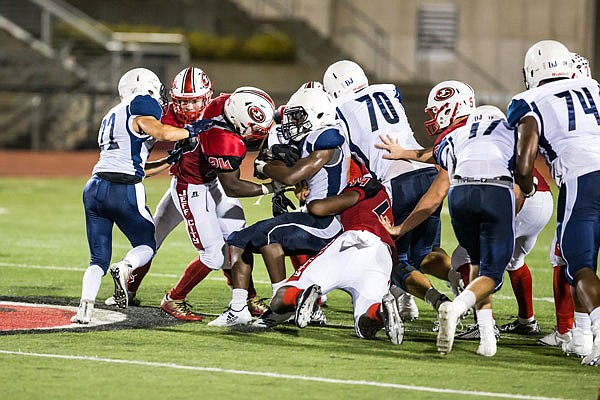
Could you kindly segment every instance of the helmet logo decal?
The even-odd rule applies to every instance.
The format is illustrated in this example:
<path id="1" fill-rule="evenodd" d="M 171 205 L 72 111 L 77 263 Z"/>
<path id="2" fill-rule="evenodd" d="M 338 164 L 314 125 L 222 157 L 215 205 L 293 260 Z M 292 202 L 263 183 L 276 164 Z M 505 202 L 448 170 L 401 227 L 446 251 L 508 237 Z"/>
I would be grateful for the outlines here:
<path id="1" fill-rule="evenodd" d="M 260 108 L 256 106 L 249 106 L 247 110 L 248 114 L 252 120 L 256 121 L 257 123 L 261 123 L 265 121 L 266 120 L 266 116 L 263 110 Z"/>
<path id="2" fill-rule="evenodd" d="M 454 88 L 450 87 L 443 87 L 438 90 L 434 97 L 434 100 L 439 101 L 443 101 L 453 96 L 456 92 Z"/>

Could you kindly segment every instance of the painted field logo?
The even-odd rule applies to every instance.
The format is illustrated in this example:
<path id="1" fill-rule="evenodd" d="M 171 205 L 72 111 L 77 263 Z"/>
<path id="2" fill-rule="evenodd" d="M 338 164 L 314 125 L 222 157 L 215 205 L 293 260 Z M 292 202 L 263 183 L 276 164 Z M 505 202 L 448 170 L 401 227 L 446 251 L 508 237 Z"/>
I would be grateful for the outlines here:
<path id="1" fill-rule="evenodd" d="M 71 323 L 70 319 L 77 311 L 78 307 L 41 304 L 35 304 L 16 302 L 0 301 L 0 331 L 23 331 L 40 330 L 81 328 L 83 325 Z M 94 318 L 90 324 L 85 326 L 97 326 L 117 323 L 123 321 L 128 317 L 125 314 L 114 311 L 99 309 L 94 309 Z"/>

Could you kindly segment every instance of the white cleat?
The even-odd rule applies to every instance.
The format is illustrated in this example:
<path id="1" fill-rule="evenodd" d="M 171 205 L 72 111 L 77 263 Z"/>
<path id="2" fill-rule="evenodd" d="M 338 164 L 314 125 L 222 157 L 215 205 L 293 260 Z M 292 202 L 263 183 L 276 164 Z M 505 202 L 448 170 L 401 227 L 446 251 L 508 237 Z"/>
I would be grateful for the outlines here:
<path id="1" fill-rule="evenodd" d="M 320 286 L 313 284 L 300 293 L 298 297 L 295 315 L 295 323 L 300 328 L 305 328 L 311 321 L 312 314 L 317 310 L 318 304 L 318 299 L 321 294 Z"/>
<path id="2" fill-rule="evenodd" d="M 477 350 L 477 354 L 482 356 L 491 357 L 495 355 L 497 351 L 497 345 L 496 338 L 494 330 L 495 323 L 490 326 L 479 326 L 480 338 L 480 342 L 479 346 Z"/>
<path id="3" fill-rule="evenodd" d="M 419 310 L 413 296 L 407 293 L 404 293 L 397 298 L 397 305 L 400 315 L 403 320 L 409 320 L 407 321 L 417 320 L 419 316 Z"/>
<path id="4" fill-rule="evenodd" d="M 445 302 L 440 307 L 438 311 L 438 317 L 440 324 L 436 342 L 438 351 L 442 354 L 448 354 L 452 349 L 457 325 L 461 314 L 458 310 L 456 305 L 452 302 Z"/>
<path id="5" fill-rule="evenodd" d="M 386 334 L 392 343 L 398 345 L 402 343 L 404 334 L 404 325 L 398 309 L 396 300 L 392 293 L 388 292 L 382 299 L 381 308 L 381 314 L 383 318 Z"/>
<path id="6" fill-rule="evenodd" d="M 554 346 L 561 347 L 563 343 L 569 342 L 571 340 L 571 336 L 570 331 L 563 334 L 559 333 L 556 327 L 555 327 L 552 332 L 536 341 L 537 344 L 545 346 Z"/>
<path id="7" fill-rule="evenodd" d="M 94 302 L 89 301 L 81 300 L 77 313 L 71 318 L 71 323 L 88 324 L 91 322 L 92 317 L 94 308 Z"/>
<path id="8" fill-rule="evenodd" d="M 114 292 L 112 296 L 116 306 L 119 308 L 127 308 L 129 300 L 128 295 L 127 287 L 127 283 L 131 266 L 124 261 L 120 261 L 115 263 L 110 266 L 109 270 L 114 282 Z"/>
<path id="9" fill-rule="evenodd" d="M 208 322 L 208 326 L 223 327 L 228 327 L 242 325 L 246 325 L 252 322 L 252 317 L 246 304 L 241 310 L 237 311 L 232 309 L 231 306 L 218 317 L 214 320 L 209 323 Z"/>
<path id="10" fill-rule="evenodd" d="M 598 321 L 592 326 L 592 331 L 594 338 L 592 348 L 590 353 L 586 356 L 582 360 L 581 364 L 585 366 L 600 366 L 600 322 Z"/>
<path id="11" fill-rule="evenodd" d="M 594 343 L 593 335 L 591 330 L 585 330 L 581 328 L 575 327 L 570 331 L 571 336 L 571 340 L 566 342 L 562 343 L 562 349 L 564 353 L 568 356 L 574 355 L 578 357 L 584 357 L 588 355 L 592 352 L 592 348 Z"/>

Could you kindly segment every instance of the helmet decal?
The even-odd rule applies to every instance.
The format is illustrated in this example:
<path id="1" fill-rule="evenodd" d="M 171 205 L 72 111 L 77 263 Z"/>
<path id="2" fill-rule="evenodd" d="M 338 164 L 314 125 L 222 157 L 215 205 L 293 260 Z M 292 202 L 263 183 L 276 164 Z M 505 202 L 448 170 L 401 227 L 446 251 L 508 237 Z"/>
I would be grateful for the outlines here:
<path id="1" fill-rule="evenodd" d="M 455 89 L 451 87 L 443 87 L 438 90 L 434 97 L 435 101 L 443 101 L 451 97 L 455 94 Z"/>
<path id="2" fill-rule="evenodd" d="M 260 108 L 254 105 L 251 105 L 248 109 L 248 114 L 250 118 L 258 123 L 261 123 L 265 121 L 266 117 L 264 111 Z"/>

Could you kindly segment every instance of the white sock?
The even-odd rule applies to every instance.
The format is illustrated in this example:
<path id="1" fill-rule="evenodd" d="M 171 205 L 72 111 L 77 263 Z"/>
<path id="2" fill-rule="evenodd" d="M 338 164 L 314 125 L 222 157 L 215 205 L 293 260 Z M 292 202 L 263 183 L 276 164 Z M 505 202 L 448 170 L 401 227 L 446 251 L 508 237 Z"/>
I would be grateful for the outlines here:
<path id="1" fill-rule="evenodd" d="M 153 249 L 146 245 L 141 245 L 135 247 L 129 251 L 123 259 L 127 263 L 134 269 L 138 268 L 146 264 L 153 258 L 154 254 Z"/>
<path id="2" fill-rule="evenodd" d="M 525 318 L 518 317 L 518 320 L 520 324 L 525 325 L 529 323 L 534 321 L 535 319 L 534 315 L 533 317 Z"/>
<path id="3" fill-rule="evenodd" d="M 596 325 L 600 323 L 600 307 L 595 307 L 597 308 L 593 309 L 591 313 L 589 314 L 590 322 L 592 325 Z"/>
<path id="4" fill-rule="evenodd" d="M 492 309 L 482 309 L 480 310 L 476 310 L 476 313 L 478 326 L 482 327 L 486 327 L 493 326 L 494 324 Z"/>
<path id="5" fill-rule="evenodd" d="M 474 306 L 476 302 L 476 297 L 473 291 L 468 290 L 464 290 L 462 293 L 453 300 L 453 303 L 457 305 L 460 309 L 460 313 L 462 314 Z"/>
<path id="6" fill-rule="evenodd" d="M 272 283 L 272 298 L 275 297 L 276 294 L 278 289 L 283 286 L 286 282 L 285 278 L 284 280 L 281 281 L 276 283 Z"/>
<path id="7" fill-rule="evenodd" d="M 231 309 L 235 311 L 241 311 L 247 304 L 248 291 L 244 289 L 233 289 L 232 292 L 232 299 L 230 305 Z"/>
<path id="8" fill-rule="evenodd" d="M 575 327 L 579 328 L 585 331 L 589 331 L 591 328 L 592 323 L 591 316 L 590 314 L 578 312 L 574 312 L 575 322 Z M 600 307 L 599 309 L 596 310 L 600 310 Z"/>
<path id="9" fill-rule="evenodd" d="M 82 286 L 82 290 L 81 299 L 90 302 L 94 303 L 101 285 L 102 279 L 105 273 L 100 266 L 96 265 L 90 265 L 86 270 L 83 277 Z"/>

